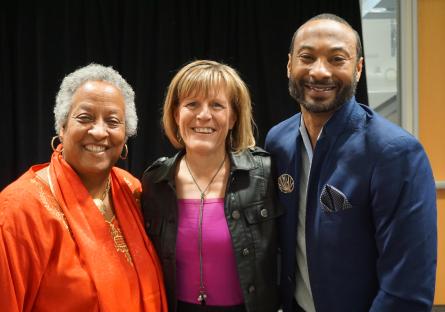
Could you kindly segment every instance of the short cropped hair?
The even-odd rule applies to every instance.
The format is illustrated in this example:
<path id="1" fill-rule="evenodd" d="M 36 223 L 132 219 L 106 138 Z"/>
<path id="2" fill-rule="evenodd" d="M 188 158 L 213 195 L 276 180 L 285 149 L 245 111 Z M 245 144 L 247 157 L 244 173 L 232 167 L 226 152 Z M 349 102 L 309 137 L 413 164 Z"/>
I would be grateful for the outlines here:
<path id="1" fill-rule="evenodd" d="M 357 63 L 363 55 L 362 46 L 360 37 L 358 33 L 347 21 L 340 17 L 336 15 L 329 13 L 322 13 L 324 14 L 320 14 L 313 17 L 308 20 L 296 30 L 292 38 L 291 44 L 290 47 L 290 55 L 294 54 L 293 53 L 295 39 L 298 34 L 298 33 L 303 26 L 307 23 L 311 21 L 320 20 L 330 20 L 335 21 L 346 26 L 351 29 L 355 36 L 356 40 L 356 47 Z"/>
<path id="2" fill-rule="evenodd" d="M 169 140 L 175 148 L 180 149 L 185 147 L 179 137 L 178 128 L 174 116 L 181 100 L 190 96 L 202 96 L 207 97 L 217 90 L 221 90 L 225 91 L 231 106 L 237 118 L 231 133 L 232 137 L 231 144 L 229 138 L 226 138 L 226 145 L 234 151 L 239 152 L 255 145 L 255 139 L 253 133 L 253 129 L 255 126 L 252 115 L 252 107 L 250 95 L 247 86 L 234 69 L 227 65 L 215 61 L 207 60 L 196 60 L 182 67 L 173 78 L 167 90 L 163 106 L 163 111 L 162 122 L 165 133 Z"/>
<path id="3" fill-rule="evenodd" d="M 111 67 L 106 67 L 102 65 L 93 63 L 76 70 L 65 77 L 62 82 L 56 97 L 56 103 L 54 107 L 55 125 L 56 134 L 60 134 L 61 129 L 65 126 L 72 103 L 73 96 L 77 89 L 85 83 L 89 81 L 103 81 L 108 83 L 119 89 L 121 92 L 125 102 L 125 130 L 127 138 L 136 134 L 137 130 L 137 124 L 138 120 L 136 112 L 135 101 L 134 103 L 135 95 L 133 89 L 119 73 Z"/>

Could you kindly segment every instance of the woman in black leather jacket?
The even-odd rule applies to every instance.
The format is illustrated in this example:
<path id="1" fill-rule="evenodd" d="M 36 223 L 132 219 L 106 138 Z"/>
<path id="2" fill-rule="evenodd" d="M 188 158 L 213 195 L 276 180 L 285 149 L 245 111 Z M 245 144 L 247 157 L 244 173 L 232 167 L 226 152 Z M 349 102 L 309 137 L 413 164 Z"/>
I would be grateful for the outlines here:
<path id="1" fill-rule="evenodd" d="M 163 125 L 168 139 L 180 151 L 173 157 L 159 159 L 146 170 L 143 176 L 143 189 L 142 204 L 146 229 L 158 253 L 162 265 L 170 311 L 278 311 L 277 284 L 277 231 L 276 218 L 283 213 L 274 200 L 274 190 L 269 153 L 255 146 L 250 96 L 246 86 L 234 69 L 226 65 L 212 61 L 201 60 L 192 62 L 181 69 L 170 82 L 163 109 Z"/>

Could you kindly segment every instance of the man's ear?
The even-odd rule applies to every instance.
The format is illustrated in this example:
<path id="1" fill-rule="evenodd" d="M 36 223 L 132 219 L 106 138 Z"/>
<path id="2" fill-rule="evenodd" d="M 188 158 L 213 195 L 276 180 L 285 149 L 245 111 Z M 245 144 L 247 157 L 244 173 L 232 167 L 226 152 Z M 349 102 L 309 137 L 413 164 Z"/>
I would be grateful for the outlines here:
<path id="1" fill-rule="evenodd" d="M 356 76 L 355 78 L 357 82 L 360 80 L 361 75 L 363 67 L 363 64 L 364 60 L 362 56 L 358 61 L 356 65 Z"/>
<path id="2" fill-rule="evenodd" d="M 287 77 L 290 78 L 291 65 L 291 61 L 292 57 L 290 53 L 288 55 L 287 71 Z"/>

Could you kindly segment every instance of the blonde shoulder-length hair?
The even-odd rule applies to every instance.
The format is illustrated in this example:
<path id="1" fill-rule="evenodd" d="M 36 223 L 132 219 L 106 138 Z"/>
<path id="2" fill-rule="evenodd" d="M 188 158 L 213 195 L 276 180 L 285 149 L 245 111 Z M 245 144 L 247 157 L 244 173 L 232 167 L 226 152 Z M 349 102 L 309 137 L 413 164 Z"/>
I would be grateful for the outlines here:
<path id="1" fill-rule="evenodd" d="M 202 96 L 207 97 L 216 91 L 221 89 L 225 91 L 232 108 L 236 115 L 236 121 L 231 134 L 232 139 L 226 137 L 226 147 L 235 152 L 240 152 L 255 145 L 255 140 L 253 132 L 255 125 L 252 115 L 252 107 L 250 95 L 247 86 L 234 69 L 227 65 L 215 61 L 205 60 L 198 60 L 190 63 L 181 68 L 173 78 L 167 90 L 163 106 L 163 114 L 162 121 L 165 133 L 169 140 L 175 148 L 180 149 L 184 148 L 175 119 L 175 112 L 181 100 L 190 96 Z"/>

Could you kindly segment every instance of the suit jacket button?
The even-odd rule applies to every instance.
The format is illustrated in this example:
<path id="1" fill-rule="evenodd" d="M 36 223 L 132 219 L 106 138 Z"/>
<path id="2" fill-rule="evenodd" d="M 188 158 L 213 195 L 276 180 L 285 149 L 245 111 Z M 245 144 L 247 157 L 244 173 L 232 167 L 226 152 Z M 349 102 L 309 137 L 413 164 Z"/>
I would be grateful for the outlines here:
<path id="1" fill-rule="evenodd" d="M 232 213 L 232 218 L 236 220 L 238 220 L 240 217 L 240 212 L 238 210 L 234 210 Z"/>
<path id="2" fill-rule="evenodd" d="M 254 293 L 256 289 L 255 290 L 255 286 L 251 285 L 252 286 L 249 286 L 248 292 L 250 293 Z"/>
<path id="3" fill-rule="evenodd" d="M 248 248 L 244 248 L 242 252 L 243 256 L 248 256 L 250 252 Z"/>

